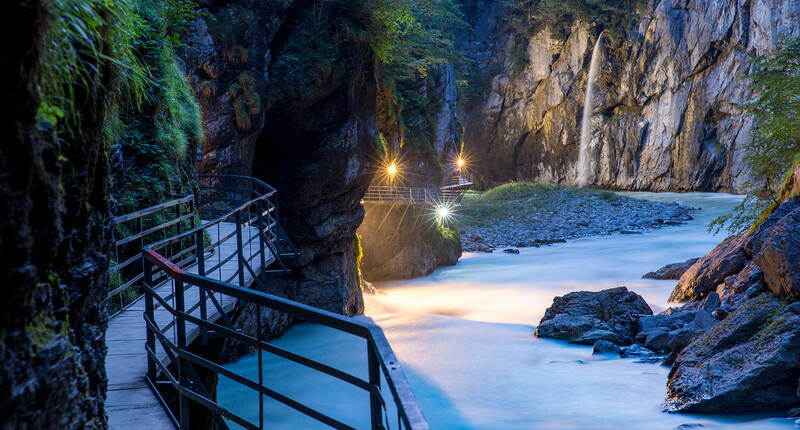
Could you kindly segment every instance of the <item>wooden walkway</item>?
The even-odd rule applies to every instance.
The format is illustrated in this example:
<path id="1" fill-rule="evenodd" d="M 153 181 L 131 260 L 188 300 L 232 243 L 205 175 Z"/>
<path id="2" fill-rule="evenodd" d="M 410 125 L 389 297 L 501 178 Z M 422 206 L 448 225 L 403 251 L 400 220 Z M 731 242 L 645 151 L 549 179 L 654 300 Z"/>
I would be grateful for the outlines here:
<path id="1" fill-rule="evenodd" d="M 147 366 L 145 348 L 146 334 L 143 316 L 145 306 L 144 299 L 140 298 L 127 309 L 110 320 L 105 338 L 108 350 L 105 363 L 108 382 L 107 400 L 105 405 L 110 429 L 121 429 L 171 430 L 174 428 L 167 414 L 145 381 Z M 238 260 L 233 258 L 208 277 L 227 279 L 238 271 Z M 215 243 L 219 238 L 228 236 L 236 228 L 234 223 L 221 223 L 218 228 L 209 229 L 211 243 Z M 235 252 L 237 248 L 236 238 L 234 234 L 216 249 L 216 256 L 225 256 Z M 155 309 L 155 319 L 159 327 L 164 327 L 172 321 L 172 315 L 160 306 Z M 236 300 L 229 296 L 219 294 L 215 296 L 226 313 L 232 310 Z M 186 307 L 199 301 L 198 288 L 186 289 Z M 158 287 L 156 291 L 162 297 L 171 296 L 173 289 L 172 284 L 168 282 Z M 192 339 L 199 335 L 198 327 L 187 323 L 187 333 Z M 243 228 L 243 235 L 248 236 L 257 234 L 255 227 Z M 259 273 L 262 268 L 257 258 L 252 261 L 254 272 Z M 245 287 L 249 286 L 253 281 L 249 271 L 245 270 Z M 259 250 L 244 246 L 245 258 Z M 206 257 L 207 264 L 213 264 L 216 257 L 212 255 Z M 174 338 L 174 333 L 170 330 L 166 332 L 167 338 Z M 196 267 L 186 268 L 187 272 L 196 273 Z M 215 308 L 208 299 L 209 312 Z M 266 263 L 266 267 L 274 260 L 273 256 Z M 208 319 L 214 320 L 215 310 Z M 193 314 L 199 315 L 200 310 L 196 309 Z"/>

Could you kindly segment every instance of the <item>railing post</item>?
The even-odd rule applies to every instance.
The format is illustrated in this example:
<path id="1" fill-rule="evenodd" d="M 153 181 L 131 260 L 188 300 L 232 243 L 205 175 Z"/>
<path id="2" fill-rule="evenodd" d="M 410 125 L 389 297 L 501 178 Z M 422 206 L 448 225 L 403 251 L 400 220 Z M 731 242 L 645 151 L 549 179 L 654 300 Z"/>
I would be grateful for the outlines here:
<path id="1" fill-rule="evenodd" d="M 182 314 L 185 310 L 185 306 L 184 285 L 182 281 L 174 280 L 175 294 L 176 317 L 176 322 L 175 326 L 177 338 L 177 369 L 179 382 L 181 388 L 188 388 L 188 379 L 184 368 L 186 365 L 185 361 L 182 357 L 183 353 L 186 349 L 186 325 L 185 320 Z M 188 429 L 190 425 L 189 403 L 189 399 L 179 390 L 178 394 L 179 398 L 179 405 L 180 423 L 182 428 Z"/>
<path id="2" fill-rule="evenodd" d="M 380 367 L 375 346 L 372 339 L 367 339 L 369 383 L 371 387 L 370 394 L 370 406 L 371 428 L 375 430 L 383 429 L 382 422 L 382 414 L 380 392 L 381 383 L 380 378 Z"/>
<path id="3" fill-rule="evenodd" d="M 244 287 L 245 285 L 244 274 L 244 263 L 243 242 L 241 225 L 240 218 L 240 210 L 235 213 L 236 234 L 237 246 L 238 274 L 239 280 L 239 286 Z"/>
<path id="4" fill-rule="evenodd" d="M 264 217 L 265 207 L 268 207 L 268 201 L 263 200 L 259 200 L 257 206 L 257 224 L 260 259 L 260 270 L 263 271 L 266 269 L 265 240 L 270 240 L 269 233 L 264 231 L 265 227 Z M 279 255 L 274 258 L 280 258 Z"/>
<path id="5" fill-rule="evenodd" d="M 204 239 L 204 230 L 201 229 L 196 232 L 195 237 L 195 250 L 197 262 L 198 275 L 202 276 L 206 276 L 205 269 Z M 199 287 L 199 295 L 200 317 L 203 321 L 207 321 L 207 306 L 206 289 L 203 287 Z M 207 345 L 208 341 L 207 328 L 201 325 L 201 339 L 203 345 Z"/>
<path id="6" fill-rule="evenodd" d="M 152 275 L 152 266 L 147 260 L 146 254 L 142 253 L 142 260 L 144 268 L 145 306 L 145 316 L 151 321 L 155 321 L 154 312 L 153 286 Z M 147 358 L 147 375 L 151 382 L 155 384 L 156 374 L 156 366 L 152 358 L 148 353 Z M 146 328 L 146 347 L 155 354 L 155 335 L 147 325 Z"/>

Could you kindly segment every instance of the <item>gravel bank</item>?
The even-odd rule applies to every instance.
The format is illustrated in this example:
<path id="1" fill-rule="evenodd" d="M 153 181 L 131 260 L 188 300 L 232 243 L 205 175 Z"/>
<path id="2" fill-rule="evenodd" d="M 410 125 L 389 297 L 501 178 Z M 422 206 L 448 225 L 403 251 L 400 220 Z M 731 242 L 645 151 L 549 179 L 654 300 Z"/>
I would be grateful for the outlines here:
<path id="1" fill-rule="evenodd" d="M 692 219 L 691 213 L 698 209 L 682 206 L 676 203 L 655 202 L 623 196 L 612 192 L 591 190 L 547 184 L 514 183 L 501 186 L 481 194 L 466 195 L 458 217 L 458 225 L 464 251 L 491 252 L 498 248 L 539 246 L 587 236 L 613 234 L 638 234 L 651 229 L 680 224 Z"/>

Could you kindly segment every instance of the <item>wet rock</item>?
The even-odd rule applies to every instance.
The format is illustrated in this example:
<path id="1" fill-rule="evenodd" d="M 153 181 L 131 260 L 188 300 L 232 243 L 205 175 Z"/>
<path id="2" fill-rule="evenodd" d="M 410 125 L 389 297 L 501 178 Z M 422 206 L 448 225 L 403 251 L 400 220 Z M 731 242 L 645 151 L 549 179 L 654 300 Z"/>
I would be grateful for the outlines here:
<path id="1" fill-rule="evenodd" d="M 688 430 L 704 428 L 704 425 L 699 423 L 689 423 L 685 424 L 682 424 L 674 428 L 673 430 Z"/>
<path id="2" fill-rule="evenodd" d="M 514 248 L 507 248 L 502 250 L 503 253 L 512 254 L 519 254 L 520 252 L 518 249 Z"/>
<path id="3" fill-rule="evenodd" d="M 635 339 L 649 349 L 661 353 L 678 352 L 689 343 L 692 339 L 712 326 L 717 322 L 712 313 L 702 307 L 702 304 L 697 304 L 701 306 L 685 306 L 688 310 L 682 310 L 650 316 L 643 316 L 638 319 L 638 330 Z M 710 302 L 714 302 L 715 293 L 712 293 Z M 692 307 L 698 307 L 691 311 Z"/>
<path id="4" fill-rule="evenodd" d="M 601 339 L 619 345 L 628 345 L 632 343 L 637 328 L 635 318 L 640 315 L 652 315 L 652 311 L 643 299 L 638 294 L 628 291 L 625 286 L 596 292 L 573 292 L 561 297 L 555 297 L 552 306 L 547 309 L 535 332 L 537 336 L 566 340 L 576 343 L 590 345 Z"/>
<path id="5" fill-rule="evenodd" d="M 800 302 L 794 302 L 786 307 L 786 311 L 789 312 L 800 315 Z"/>
<path id="6" fill-rule="evenodd" d="M 651 357 L 655 355 L 655 353 L 647 348 L 639 344 L 635 344 L 625 347 L 620 347 L 620 357 L 625 358 L 644 358 Z"/>
<path id="7" fill-rule="evenodd" d="M 594 343 L 593 348 L 593 355 L 608 354 L 620 354 L 620 348 L 615 344 L 606 340 L 599 340 Z"/>
<path id="8" fill-rule="evenodd" d="M 717 286 L 727 277 L 738 273 L 746 264 L 747 258 L 744 248 L 744 238 L 740 235 L 728 237 L 709 253 L 689 268 L 681 277 L 678 284 L 669 296 L 669 301 L 680 301 L 701 300 L 711 291 L 715 290 Z"/>
<path id="9" fill-rule="evenodd" d="M 784 410 L 798 405 L 797 385 L 800 372 L 800 315 L 784 311 L 787 305 L 769 294 L 763 294 L 748 301 L 708 331 L 698 336 L 677 355 L 669 376 L 666 403 L 668 410 L 698 413 L 729 413 L 762 412 Z"/>
<path id="10" fill-rule="evenodd" d="M 717 320 L 723 320 L 730 312 L 728 308 L 724 307 L 719 307 L 721 308 L 716 309 L 712 312 L 712 316 Z"/>
<path id="11" fill-rule="evenodd" d="M 693 258 L 683 262 L 668 264 L 653 272 L 649 272 L 643 276 L 643 278 L 654 279 L 677 280 L 694 264 L 700 259 L 698 258 Z"/>

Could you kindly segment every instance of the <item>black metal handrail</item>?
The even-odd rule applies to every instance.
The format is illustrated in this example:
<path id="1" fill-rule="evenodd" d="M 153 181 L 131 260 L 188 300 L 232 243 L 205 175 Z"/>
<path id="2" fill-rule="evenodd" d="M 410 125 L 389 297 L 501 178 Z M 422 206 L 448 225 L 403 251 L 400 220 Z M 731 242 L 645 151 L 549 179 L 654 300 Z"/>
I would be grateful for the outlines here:
<path id="1" fill-rule="evenodd" d="M 190 194 L 166 202 L 130 213 L 118 216 L 113 219 L 112 233 L 114 242 L 114 252 L 112 264 L 109 271 L 111 281 L 105 298 L 106 312 L 110 318 L 115 316 L 130 306 L 142 295 L 141 284 L 144 273 L 144 263 L 141 252 L 144 245 L 158 238 L 167 238 L 181 232 L 185 229 L 194 228 L 198 221 L 194 196 Z"/>
<path id="2" fill-rule="evenodd" d="M 195 228 L 144 247 L 142 254 L 145 262 L 145 319 L 147 327 L 148 382 L 178 428 L 188 428 L 191 422 L 190 401 L 206 410 L 221 428 L 228 428 L 226 419 L 248 429 L 263 429 L 264 423 L 263 398 L 268 397 L 333 428 L 347 429 L 352 427 L 267 387 L 261 366 L 264 353 L 274 354 L 362 389 L 369 394 L 371 429 L 390 428 L 384 395 L 390 395 L 397 413 L 397 428 L 424 429 L 428 428 L 396 358 L 382 332 L 378 327 L 264 292 L 263 274 L 270 263 L 266 257 L 268 251 L 277 260 L 296 251 L 284 249 L 277 219 L 277 208 L 272 199 L 276 190 L 255 178 L 236 176 L 201 178 L 201 194 L 218 192 L 219 199 L 202 198 L 201 210 L 224 214 Z M 362 338 L 367 342 L 368 381 L 268 343 L 261 326 L 263 308 L 301 320 L 318 323 Z M 252 347 L 258 355 L 259 369 L 258 382 L 242 376 L 209 358 L 191 352 L 189 346 L 198 337 L 203 343 L 214 337 Z M 250 422 L 226 408 L 206 388 L 198 375 L 199 369 L 225 376 L 239 385 L 257 391 L 260 403 L 258 424 Z M 194 249 L 203 249 L 195 257 L 196 264 L 188 266 L 174 260 L 160 251 L 172 249 L 171 244 L 187 241 L 194 240 Z M 257 328 L 254 335 L 235 326 L 235 319 L 244 312 L 255 312 Z M 159 388 L 168 390 L 177 400 L 177 413 L 173 413 Z M 231 243 L 235 235 L 235 257 L 227 258 L 222 249 Z M 208 231 L 217 228 L 216 242 L 206 246 Z M 171 281 L 161 286 L 154 280 L 163 274 Z M 234 276 L 228 276 L 222 268 L 234 265 Z M 381 391 L 381 373 L 390 392 Z M 216 255 L 217 263 L 211 272 L 207 266 Z M 257 289 L 246 288 L 251 282 Z"/>

